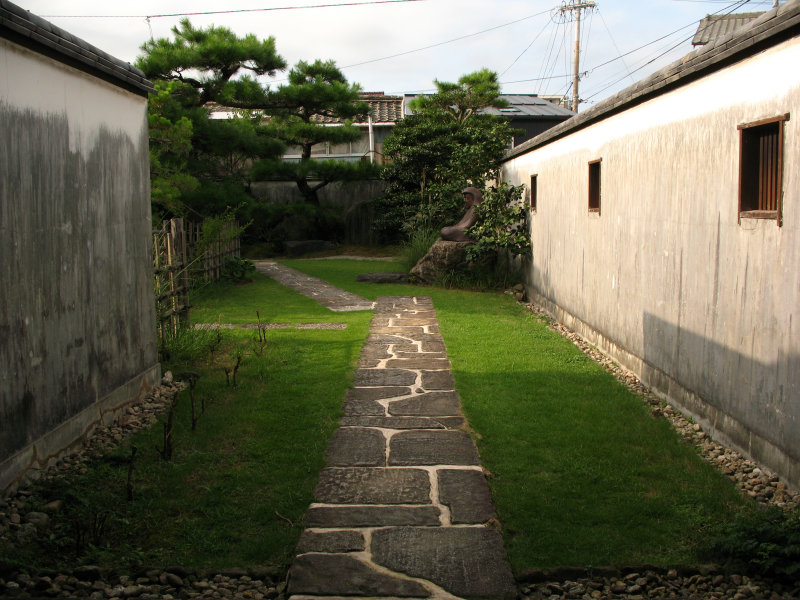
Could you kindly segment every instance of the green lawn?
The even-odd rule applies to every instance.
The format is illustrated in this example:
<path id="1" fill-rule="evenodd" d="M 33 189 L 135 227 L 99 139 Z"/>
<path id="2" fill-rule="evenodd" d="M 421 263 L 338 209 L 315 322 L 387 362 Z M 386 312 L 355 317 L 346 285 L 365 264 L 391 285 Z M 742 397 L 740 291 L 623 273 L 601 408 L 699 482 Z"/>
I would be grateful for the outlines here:
<path id="1" fill-rule="evenodd" d="M 647 563 L 665 566 L 695 563 L 697 547 L 709 530 L 728 520 L 745 502 L 729 481 L 684 444 L 666 421 L 652 418 L 641 400 L 571 344 L 504 294 L 445 290 L 431 287 L 367 284 L 354 281 L 359 272 L 397 269 L 392 263 L 357 264 L 347 261 L 297 261 L 284 263 L 371 299 L 381 295 L 425 295 L 432 296 L 464 409 L 475 434 L 484 465 L 492 474 L 490 482 L 512 565 L 516 571 L 562 565 L 626 565 Z"/>
<path id="2" fill-rule="evenodd" d="M 164 369 L 200 372 L 196 395 L 206 401 L 206 411 L 192 432 L 188 392 L 182 393 L 177 407 L 174 460 L 167 462 L 158 457 L 164 431 L 161 424 L 136 435 L 109 457 L 95 462 L 86 475 L 61 485 L 45 487 L 30 505 L 64 499 L 64 507 L 50 538 L 37 545 L 0 554 L 3 560 L 42 567 L 87 562 L 120 568 L 127 564 L 220 568 L 270 565 L 285 569 L 302 529 L 302 517 L 311 500 L 327 443 L 337 425 L 346 390 L 367 332 L 372 312 L 335 313 L 257 273 L 252 284 L 213 286 L 191 297 L 193 322 L 254 323 L 257 310 L 265 323 L 346 322 L 346 330 L 268 329 L 265 349 L 255 344 L 253 330 L 225 330 L 214 352 L 201 359 L 186 353 L 192 344 L 177 344 Z M 507 295 L 418 286 L 357 283 L 358 272 L 398 270 L 394 262 L 338 260 L 298 260 L 285 263 L 370 299 L 383 295 L 425 295 L 433 298 L 458 389 L 486 468 L 514 570 L 561 565 L 626 565 L 646 563 L 670 566 L 697 562 L 697 542 L 745 503 L 733 486 L 681 442 L 666 422 L 652 418 L 641 400 Z M 134 474 L 134 501 L 125 501 L 126 463 L 132 443 L 139 447 Z M 226 384 L 224 368 L 232 368 L 237 355 L 243 356 L 236 389 Z M 197 345 L 217 343 L 217 332 L 195 332 L 186 339 Z"/>

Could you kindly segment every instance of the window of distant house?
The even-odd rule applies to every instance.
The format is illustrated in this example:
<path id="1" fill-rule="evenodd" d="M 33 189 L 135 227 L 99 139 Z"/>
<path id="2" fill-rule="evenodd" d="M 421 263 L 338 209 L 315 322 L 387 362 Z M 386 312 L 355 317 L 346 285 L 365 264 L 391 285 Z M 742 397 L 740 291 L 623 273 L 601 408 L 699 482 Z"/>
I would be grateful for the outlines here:
<path id="1" fill-rule="evenodd" d="M 600 213 L 601 199 L 601 159 L 589 162 L 589 177 L 588 188 L 589 192 L 588 205 L 589 212 L 595 212 Z"/>
<path id="2" fill-rule="evenodd" d="M 740 137 L 739 213 L 739 219 L 748 218 L 775 219 L 780 226 L 781 216 L 783 162 L 783 138 L 784 122 L 789 119 L 789 114 L 753 123 L 739 125 Z"/>
<path id="3" fill-rule="evenodd" d="M 530 182 L 530 207 L 531 213 L 537 213 L 537 175 L 531 175 Z"/>

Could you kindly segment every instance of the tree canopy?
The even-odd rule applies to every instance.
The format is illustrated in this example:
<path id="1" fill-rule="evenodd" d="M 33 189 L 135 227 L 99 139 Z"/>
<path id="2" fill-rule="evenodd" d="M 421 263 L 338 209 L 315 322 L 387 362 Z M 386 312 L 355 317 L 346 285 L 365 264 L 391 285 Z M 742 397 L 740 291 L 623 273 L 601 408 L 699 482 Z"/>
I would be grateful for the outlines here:
<path id="1" fill-rule="evenodd" d="M 514 134 L 506 118 L 483 113 L 484 108 L 507 106 L 501 96 L 496 74 L 485 69 L 461 77 L 457 83 L 435 81 L 438 91 L 430 96 L 420 96 L 410 103 L 414 114 L 397 124 L 384 144 L 384 152 L 391 160 L 384 173 L 388 183 L 385 195 L 379 202 L 379 217 L 374 226 L 384 238 L 396 237 L 402 229 L 407 233 L 421 227 L 437 229 L 458 219 L 463 211 L 463 201 L 460 191 L 468 185 L 482 188 L 486 181 L 497 177 L 501 159 Z"/>
<path id="2" fill-rule="evenodd" d="M 290 71 L 288 82 L 269 94 L 269 108 L 270 118 L 266 128 L 269 133 L 289 147 L 299 151 L 299 160 L 292 162 L 281 160 L 264 160 L 253 166 L 253 176 L 259 178 L 281 178 L 295 181 L 306 201 L 319 205 L 318 190 L 334 181 L 365 179 L 373 174 L 373 169 L 368 165 L 328 159 L 318 160 L 312 158 L 312 147 L 322 144 L 337 145 L 357 141 L 363 133 L 353 123 L 353 119 L 365 121 L 369 112 L 369 105 L 359 99 L 360 86 L 348 82 L 333 61 L 318 60 L 312 63 L 301 61 Z"/>

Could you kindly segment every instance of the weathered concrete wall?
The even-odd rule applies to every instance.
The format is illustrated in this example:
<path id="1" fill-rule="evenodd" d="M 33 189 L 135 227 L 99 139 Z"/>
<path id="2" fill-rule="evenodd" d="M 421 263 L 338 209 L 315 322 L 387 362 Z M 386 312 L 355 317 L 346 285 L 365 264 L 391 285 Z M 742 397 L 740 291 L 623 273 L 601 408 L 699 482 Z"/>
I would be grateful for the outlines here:
<path id="1" fill-rule="evenodd" d="M 387 184 L 381 180 L 368 180 L 353 182 L 335 182 L 327 185 L 318 192 L 320 203 L 329 203 L 349 209 L 362 202 L 373 200 L 382 194 Z M 295 182 L 256 182 L 252 184 L 251 189 L 253 195 L 262 200 L 273 203 L 282 203 L 303 202 L 304 198 Z"/>
<path id="2" fill-rule="evenodd" d="M 41 467 L 103 419 L 108 420 L 121 407 L 150 388 L 159 376 L 152 290 L 152 263 L 146 99 L 0 38 L 0 264 L 0 340 L 0 491 L 12 486 L 27 469 Z"/>
<path id="3" fill-rule="evenodd" d="M 531 175 L 538 175 L 537 212 L 531 216 L 533 256 L 528 274 L 530 292 L 562 321 L 581 332 L 656 389 L 697 417 L 714 435 L 774 469 L 795 486 L 800 486 L 800 137 L 800 41 L 796 37 L 741 61 L 529 151 L 505 163 L 504 180 L 529 184 Z M 738 223 L 739 125 L 788 113 L 792 116 L 785 122 L 783 227 L 774 220 L 743 219 Z M 588 162 L 602 158 L 601 213 L 588 211 Z"/>

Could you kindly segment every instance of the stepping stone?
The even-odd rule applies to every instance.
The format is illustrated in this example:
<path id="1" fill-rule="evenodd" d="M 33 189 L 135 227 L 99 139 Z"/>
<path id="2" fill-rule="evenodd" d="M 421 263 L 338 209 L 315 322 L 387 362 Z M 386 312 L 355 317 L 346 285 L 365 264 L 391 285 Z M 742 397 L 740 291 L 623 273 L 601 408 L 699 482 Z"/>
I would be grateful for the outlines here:
<path id="1" fill-rule="evenodd" d="M 430 479 L 427 471 L 414 469 L 380 468 L 347 468 L 345 469 L 325 469 L 320 474 L 315 496 L 318 502 L 328 504 L 430 504 Z"/>
<path id="2" fill-rule="evenodd" d="M 399 432 L 392 436 L 389 445 L 390 450 L 388 465 L 393 466 L 436 465 L 479 465 L 478 453 L 474 443 L 466 432 L 451 430 L 428 430 L 420 431 L 413 430 Z"/>
<path id="3" fill-rule="evenodd" d="M 380 573 L 356 558 L 346 555 L 316 554 L 305 554 L 297 557 L 290 568 L 288 591 L 290 595 L 319 595 L 373 597 L 379 596 L 390 597 L 410 597 L 427 598 L 429 595 L 426 589 L 419 583 Z"/>
<path id="4" fill-rule="evenodd" d="M 441 522 L 439 509 L 433 506 L 313 506 L 307 510 L 306 519 L 307 527 L 318 528 L 346 528 L 400 526 L 439 526 Z"/>
<path id="5" fill-rule="evenodd" d="M 326 462 L 332 466 L 382 466 L 386 464 L 386 438 L 379 430 L 362 428 L 340 428 L 333 435 L 327 449 L 326 456 Z"/>
<path id="6" fill-rule="evenodd" d="M 335 553 L 356 552 L 365 550 L 366 543 L 362 534 L 358 531 L 346 530 L 341 530 L 325 532 L 314 532 L 306 530 L 302 534 L 297 547 L 297 553 L 302 554 L 310 552 Z"/>
<path id="7" fill-rule="evenodd" d="M 486 527 L 470 528 L 427 528 L 406 527 L 378 530 L 373 533 L 372 544 L 373 560 L 387 569 L 414 577 L 429 580 L 454 595 L 463 598 L 494 598 L 511 599 L 516 598 L 516 588 L 512 572 L 506 560 L 501 536 L 497 531 Z"/>
<path id="8" fill-rule="evenodd" d="M 369 335 L 358 360 L 351 389 L 346 393 L 340 427 L 332 436 L 326 454 L 327 467 L 320 472 L 313 503 L 305 514 L 306 530 L 302 535 L 290 573 L 289 600 L 364 598 L 478 598 L 510 600 L 516 596 L 515 584 L 498 531 L 488 526 L 496 517 L 487 481 L 481 469 L 477 449 L 469 434 L 432 303 L 428 298 L 388 297 L 377 300 Z"/>
<path id="9" fill-rule="evenodd" d="M 349 416 L 343 417 L 340 421 L 340 426 L 353 427 L 368 427 L 399 430 L 404 429 L 457 429 L 463 427 L 466 421 L 463 417 L 412 417 L 396 416 L 388 417 L 369 415 L 363 416 Z"/>
<path id="10" fill-rule="evenodd" d="M 461 412 L 460 407 L 460 400 L 458 396 L 455 392 L 429 392 L 408 398 L 391 402 L 388 407 L 389 414 L 396 416 L 459 416 Z"/>
<path id="11" fill-rule="evenodd" d="M 360 368 L 355 370 L 354 379 L 354 386 L 359 387 L 384 386 L 407 386 L 415 384 L 417 376 L 414 372 L 402 369 L 368 369 Z"/>
<path id="12" fill-rule="evenodd" d="M 450 509 L 452 524 L 483 524 L 496 517 L 491 497 L 491 493 L 483 473 L 476 470 L 438 470 L 439 501 Z"/>
<path id="13" fill-rule="evenodd" d="M 455 383 L 451 373 L 448 371 L 423 371 L 421 380 L 422 386 L 425 390 L 453 390 L 455 387 Z"/>

